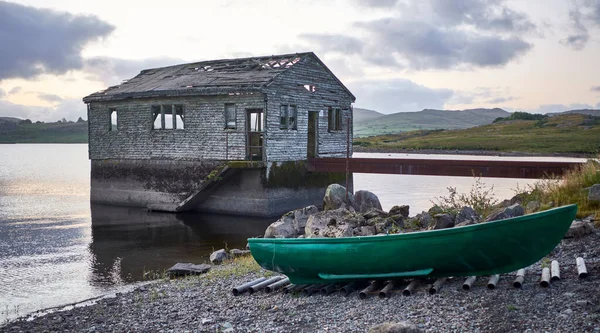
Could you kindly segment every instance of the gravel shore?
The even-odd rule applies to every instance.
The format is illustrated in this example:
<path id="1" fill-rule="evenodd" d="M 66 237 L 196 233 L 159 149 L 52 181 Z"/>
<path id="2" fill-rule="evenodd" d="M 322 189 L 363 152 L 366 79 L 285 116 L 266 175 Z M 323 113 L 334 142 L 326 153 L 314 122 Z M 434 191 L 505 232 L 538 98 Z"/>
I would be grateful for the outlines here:
<path id="1" fill-rule="evenodd" d="M 315 295 L 308 297 L 296 295 L 258 293 L 233 297 L 231 288 L 269 273 L 259 268 L 249 257 L 220 266 L 215 266 L 207 275 L 171 280 L 162 280 L 138 288 L 131 292 L 100 300 L 94 304 L 65 311 L 50 313 L 31 320 L 23 318 L 0 327 L 0 332 L 366 332 L 371 327 L 380 323 L 404 321 L 416 325 L 425 332 L 600 332 L 600 237 L 597 232 L 577 240 L 565 239 L 547 258 L 560 260 L 562 279 L 545 288 L 539 286 L 541 262 L 528 268 L 525 283 L 522 289 L 513 289 L 514 274 L 502 275 L 496 289 L 490 291 L 486 286 L 488 277 L 479 277 L 470 291 L 462 291 L 463 278 L 450 279 L 437 294 L 429 296 L 426 281 L 412 296 L 404 297 L 398 289 L 389 299 L 379 299 L 376 294 L 362 301 L 355 292 L 347 296 L 337 293 L 327 296 Z M 578 279 L 574 260 L 578 255 L 585 258 L 589 274 L 587 279 Z"/>

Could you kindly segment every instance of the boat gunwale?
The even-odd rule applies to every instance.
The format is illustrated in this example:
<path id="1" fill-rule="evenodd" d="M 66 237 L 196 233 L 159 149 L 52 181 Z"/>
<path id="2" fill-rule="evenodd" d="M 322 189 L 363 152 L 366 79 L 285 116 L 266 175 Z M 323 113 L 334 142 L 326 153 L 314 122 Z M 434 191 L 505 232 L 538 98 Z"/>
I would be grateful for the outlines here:
<path id="1" fill-rule="evenodd" d="M 504 219 L 453 228 L 440 229 L 436 230 L 427 230 L 407 233 L 364 236 L 345 237 L 335 238 L 320 237 L 314 238 L 248 238 L 248 244 L 271 244 L 275 245 L 292 244 L 332 244 L 382 242 L 406 240 L 421 238 L 426 238 L 443 236 L 463 233 L 467 233 L 505 227 L 517 223 L 522 223 L 534 219 L 539 219 L 556 213 L 556 211 L 566 211 L 574 209 L 577 211 L 577 204 L 570 204 L 540 212 Z"/>

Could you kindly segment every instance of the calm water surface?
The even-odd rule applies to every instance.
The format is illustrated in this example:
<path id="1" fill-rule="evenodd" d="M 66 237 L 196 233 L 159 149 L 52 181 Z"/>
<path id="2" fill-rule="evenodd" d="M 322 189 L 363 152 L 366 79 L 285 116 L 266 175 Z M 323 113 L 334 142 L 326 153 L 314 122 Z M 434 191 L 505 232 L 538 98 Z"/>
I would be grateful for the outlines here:
<path id="1" fill-rule="evenodd" d="M 29 145 L 0 145 L 0 323 L 37 310 L 76 302 L 119 290 L 125 286 L 144 279 L 144 273 L 163 270 L 178 262 L 205 262 L 212 249 L 245 247 L 247 237 L 259 235 L 273 219 L 244 218 L 227 216 L 188 214 L 184 215 L 149 213 L 142 209 L 93 205 L 89 204 L 90 164 L 87 158 L 87 145 L 33 144 Z M 401 203 L 411 205 L 411 215 L 430 208 L 432 199 L 448 193 L 446 187 L 452 186 L 463 192 L 468 192 L 474 182 L 472 178 L 428 176 L 354 174 L 355 190 L 367 189 L 379 195 L 384 210 Z M 505 179 L 483 179 L 486 184 L 494 186 L 494 192 L 498 198 L 510 198 L 518 185 L 522 187 L 533 180 Z M 354 156 L 468 159 L 494 159 L 500 157 L 440 155 L 373 154 L 358 154 Z"/>

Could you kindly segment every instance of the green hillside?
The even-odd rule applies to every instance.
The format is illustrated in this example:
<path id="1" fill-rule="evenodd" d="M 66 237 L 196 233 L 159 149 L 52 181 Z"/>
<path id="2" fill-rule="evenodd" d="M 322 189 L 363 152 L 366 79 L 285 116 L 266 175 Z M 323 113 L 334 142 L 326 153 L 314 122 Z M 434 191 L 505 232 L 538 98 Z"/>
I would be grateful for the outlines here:
<path id="1" fill-rule="evenodd" d="M 510 113 L 501 109 L 496 108 L 494 109 L 473 109 L 460 111 L 440 110 L 427 109 L 417 112 L 403 112 L 362 120 L 355 119 L 354 124 L 354 137 L 362 137 L 419 130 L 446 129 L 462 129 L 492 123 L 496 118 L 509 116 Z"/>
<path id="2" fill-rule="evenodd" d="M 367 109 L 359 108 L 354 108 L 353 111 L 353 120 L 354 124 L 366 121 L 375 119 L 380 117 L 385 116 L 385 115 L 376 111 Z"/>
<path id="3" fill-rule="evenodd" d="M 41 123 L 42 122 L 33 123 L 27 120 L 23 120 L 16 118 L 2 117 L 0 120 L 0 143 L 88 143 L 88 125 L 87 121 L 71 122 Z"/>
<path id="4" fill-rule="evenodd" d="M 467 150 L 482 151 L 548 153 L 572 153 L 595 154 L 600 153 L 600 117 L 582 114 L 561 114 L 545 117 L 539 120 L 514 120 L 498 121 L 492 124 L 459 130 L 424 130 L 354 139 L 354 145 L 357 151 L 400 151 L 425 149 L 432 150 Z"/>

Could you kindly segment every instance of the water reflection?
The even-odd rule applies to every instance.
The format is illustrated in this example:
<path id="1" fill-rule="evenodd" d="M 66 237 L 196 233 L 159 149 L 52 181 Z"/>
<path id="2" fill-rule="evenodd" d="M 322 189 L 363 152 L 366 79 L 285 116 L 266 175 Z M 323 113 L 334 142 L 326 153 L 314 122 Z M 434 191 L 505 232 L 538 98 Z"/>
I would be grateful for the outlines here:
<path id="1" fill-rule="evenodd" d="M 91 208 L 92 225 L 89 249 L 92 257 L 90 261 L 90 283 L 94 285 L 115 285 L 144 279 L 144 273 L 159 273 L 178 262 L 202 263 L 207 261 L 212 250 L 223 248 L 242 248 L 246 246 L 247 238 L 263 234 L 265 229 L 273 220 L 269 219 L 232 216 L 197 214 L 177 214 L 150 212 L 143 209 L 93 204 Z"/>

